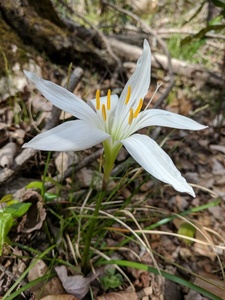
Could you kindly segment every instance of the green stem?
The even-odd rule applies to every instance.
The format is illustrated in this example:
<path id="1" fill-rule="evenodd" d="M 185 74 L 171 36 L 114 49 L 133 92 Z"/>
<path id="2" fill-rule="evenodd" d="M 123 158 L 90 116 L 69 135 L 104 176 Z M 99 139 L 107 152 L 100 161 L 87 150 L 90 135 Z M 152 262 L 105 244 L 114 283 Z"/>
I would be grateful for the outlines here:
<path id="1" fill-rule="evenodd" d="M 104 156 L 104 175 L 102 185 L 102 189 L 97 200 L 95 209 L 93 215 L 92 219 L 90 221 L 85 241 L 84 250 L 81 265 L 82 270 L 85 275 L 87 275 L 88 269 L 89 258 L 89 254 L 91 242 L 96 224 L 98 220 L 99 211 L 101 206 L 102 201 L 104 198 L 106 189 L 106 185 L 109 179 L 112 170 L 114 165 L 115 160 L 118 154 L 120 149 L 122 146 L 122 144 L 118 142 L 112 143 L 112 139 L 109 139 L 103 142 L 105 158 Z"/>
<path id="2" fill-rule="evenodd" d="M 97 218 L 98 216 L 102 201 L 104 199 L 105 193 L 105 186 L 103 183 L 103 188 L 100 193 L 96 203 L 96 206 L 94 211 L 93 216 L 90 222 L 87 233 L 85 241 L 84 250 L 82 258 L 82 263 L 81 263 L 83 274 L 87 275 L 88 271 L 89 255 L 89 253 L 91 242 L 98 218 Z"/>
<path id="3" fill-rule="evenodd" d="M 114 166 L 114 163 L 122 146 L 122 144 L 120 143 L 114 143 L 113 145 L 111 140 L 107 140 L 103 142 L 104 150 L 104 166 L 103 164 L 104 172 L 104 181 L 107 182 L 108 182 L 112 170 Z"/>

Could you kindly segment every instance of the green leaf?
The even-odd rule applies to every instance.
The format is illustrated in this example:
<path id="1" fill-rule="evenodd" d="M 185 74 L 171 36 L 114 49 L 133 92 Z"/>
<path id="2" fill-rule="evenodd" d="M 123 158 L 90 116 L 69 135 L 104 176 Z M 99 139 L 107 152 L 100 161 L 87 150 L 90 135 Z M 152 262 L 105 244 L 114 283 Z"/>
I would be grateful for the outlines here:
<path id="1" fill-rule="evenodd" d="M 223 19 L 222 15 L 218 15 L 220 16 L 217 16 L 211 20 L 210 19 L 209 25 L 221 25 L 222 19 Z"/>
<path id="2" fill-rule="evenodd" d="M 57 195 L 52 193 L 47 193 L 47 191 L 44 195 L 45 200 L 47 201 L 51 201 L 57 198 L 58 196 Z"/>
<path id="3" fill-rule="evenodd" d="M 110 268 L 106 270 L 106 275 L 102 277 L 101 278 L 101 282 L 104 289 L 104 290 L 113 289 L 117 288 L 118 287 L 123 283 L 123 279 L 121 274 L 117 273 L 118 274 L 115 274 L 115 270 L 114 268 Z"/>
<path id="4" fill-rule="evenodd" d="M 193 238 L 195 235 L 196 230 L 194 226 L 193 226 L 189 223 L 188 223 L 184 222 L 186 223 L 182 223 L 179 228 L 178 233 L 178 234 Z M 184 240 L 186 244 L 190 244 L 191 242 L 191 241 L 187 239 L 187 241 L 185 238 Z"/>
<path id="5" fill-rule="evenodd" d="M 31 205 L 31 203 L 17 203 L 13 204 L 9 206 L 4 209 L 4 213 L 9 214 L 14 218 L 16 218 L 20 217 L 25 214 Z"/>
<path id="6" fill-rule="evenodd" d="M 26 184 L 26 189 L 33 188 L 42 190 L 43 188 L 43 182 L 41 181 L 32 181 L 34 182 L 30 182 L 27 186 Z"/>
<path id="7" fill-rule="evenodd" d="M 15 203 L 18 203 L 18 200 L 14 199 L 12 194 L 8 194 L 4 196 L 3 196 L 0 201 L 0 203 L 3 203 L 7 205 L 8 206 Z"/>
<path id="8" fill-rule="evenodd" d="M 51 183 L 57 187 L 62 187 L 62 183 L 61 185 L 57 180 L 55 180 L 51 177 L 45 177 L 45 184 L 47 182 Z"/>
<path id="9" fill-rule="evenodd" d="M 11 205 L 4 208 L 4 210 L 0 212 L 0 257 L 2 254 L 3 245 L 7 242 L 8 239 L 7 236 L 10 230 L 14 223 L 14 219 L 19 217 L 25 214 L 29 208 L 31 204 L 32 203 L 15 203 Z"/>
<path id="10" fill-rule="evenodd" d="M 12 200 L 12 194 L 8 194 L 4 196 L 3 196 L 0 201 L 0 203 L 7 203 L 7 202 Z"/>
<path id="11" fill-rule="evenodd" d="M 2 254 L 3 245 L 6 243 L 7 239 L 7 235 L 13 225 L 13 219 L 12 215 L 4 212 L 0 212 L 0 257 Z"/>

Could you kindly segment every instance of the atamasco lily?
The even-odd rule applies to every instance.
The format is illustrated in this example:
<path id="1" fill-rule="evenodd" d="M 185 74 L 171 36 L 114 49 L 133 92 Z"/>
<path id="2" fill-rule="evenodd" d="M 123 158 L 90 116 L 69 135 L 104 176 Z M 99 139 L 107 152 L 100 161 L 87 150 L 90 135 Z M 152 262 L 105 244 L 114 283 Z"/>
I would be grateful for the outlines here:
<path id="1" fill-rule="evenodd" d="M 157 109 L 142 109 L 144 96 L 147 94 L 150 83 L 151 59 L 151 49 L 146 39 L 143 46 L 143 52 L 137 63 L 136 69 L 126 84 L 120 96 L 113 95 L 108 91 L 107 96 L 101 97 L 99 89 L 97 90 L 95 99 L 86 102 L 64 88 L 46 80 L 42 79 L 35 74 L 24 70 L 26 77 L 34 82 L 38 90 L 50 101 L 57 107 L 73 115 L 77 119 L 68 121 L 52 129 L 38 135 L 29 142 L 22 146 L 39 150 L 54 151 L 78 151 L 87 149 L 99 143 L 103 142 L 104 152 L 104 180 L 108 180 L 118 154 L 123 145 L 130 155 L 148 172 L 158 179 L 172 186 L 179 192 L 185 192 L 195 197 L 195 194 L 192 188 L 181 174 L 174 164 L 171 159 L 157 143 L 146 134 L 135 133 L 143 128 L 151 126 L 164 126 L 178 129 L 197 130 L 201 130 L 207 127 L 191 119 L 184 116 L 163 110 Z"/>

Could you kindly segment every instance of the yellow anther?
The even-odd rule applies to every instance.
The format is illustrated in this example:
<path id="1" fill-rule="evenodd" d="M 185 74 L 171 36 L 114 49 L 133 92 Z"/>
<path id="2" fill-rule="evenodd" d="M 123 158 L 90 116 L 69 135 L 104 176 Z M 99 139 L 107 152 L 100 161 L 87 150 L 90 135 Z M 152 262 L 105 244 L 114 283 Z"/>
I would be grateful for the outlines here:
<path id="1" fill-rule="evenodd" d="M 96 92 L 96 110 L 99 110 L 100 108 L 100 92 L 99 88 Z"/>
<path id="2" fill-rule="evenodd" d="M 133 108 L 130 108 L 129 119 L 128 118 L 128 123 L 130 126 L 132 122 L 134 117 L 133 110 Z"/>
<path id="3" fill-rule="evenodd" d="M 107 93 L 107 110 L 110 110 L 111 106 L 111 90 L 109 89 Z"/>
<path id="4" fill-rule="evenodd" d="M 105 104 L 102 104 L 102 116 L 104 121 L 106 121 L 106 109 Z"/>
<path id="5" fill-rule="evenodd" d="M 143 103 L 143 100 L 144 99 L 140 98 L 138 106 L 135 111 L 133 115 L 133 116 L 135 119 L 138 115 L 142 107 Z"/>
<path id="6" fill-rule="evenodd" d="M 126 99 L 125 100 L 125 104 L 129 104 L 128 103 L 130 99 L 131 91 L 131 87 L 129 86 L 128 85 Z"/>

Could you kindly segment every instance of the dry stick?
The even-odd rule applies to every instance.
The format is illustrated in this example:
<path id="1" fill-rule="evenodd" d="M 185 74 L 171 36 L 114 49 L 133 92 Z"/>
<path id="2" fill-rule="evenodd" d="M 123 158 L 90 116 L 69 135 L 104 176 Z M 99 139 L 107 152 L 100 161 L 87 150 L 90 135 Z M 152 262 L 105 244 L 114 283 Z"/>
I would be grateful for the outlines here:
<path id="1" fill-rule="evenodd" d="M 162 39 L 158 36 L 157 32 L 152 29 L 136 15 L 131 12 L 130 12 L 115 5 L 107 2 L 103 0 L 102 4 L 106 5 L 120 12 L 129 16 L 133 19 L 138 23 L 139 23 L 145 32 L 150 34 L 155 37 L 155 38 L 159 44 L 162 48 L 166 55 L 168 60 L 168 67 L 167 65 L 169 77 L 170 78 L 169 83 L 165 91 L 159 98 L 154 105 L 154 107 L 159 107 L 163 101 L 168 95 L 174 84 L 174 75 L 172 67 L 171 58 L 170 54 L 166 45 Z"/>
<path id="2" fill-rule="evenodd" d="M 194 31 L 189 29 L 178 29 L 171 28 L 167 29 L 162 29 L 156 30 L 156 33 L 166 37 L 171 36 L 172 34 L 189 35 L 195 35 L 199 32 L 198 31 Z M 218 34 L 210 33 L 209 32 L 205 34 L 205 37 L 210 38 L 218 39 L 222 39 L 225 40 L 225 35 L 221 34 Z"/>
<path id="3" fill-rule="evenodd" d="M 29 148 L 25 148 L 15 159 L 14 163 L 10 169 L 2 169 L 2 171 L 0 171 L 0 186 L 7 183 L 9 181 L 18 173 L 21 169 L 38 151 L 39 150 Z M 71 75 L 68 87 L 68 90 L 73 91 L 81 79 L 81 78 L 83 74 L 83 70 L 80 68 L 76 68 Z M 50 120 L 46 123 L 44 130 L 48 130 L 48 129 L 52 128 L 58 124 L 59 116 L 61 112 L 61 110 L 53 106 L 53 107 Z"/>
<path id="4" fill-rule="evenodd" d="M 4 275 L 7 275 L 11 280 L 15 282 L 16 281 L 18 280 L 19 276 L 20 275 L 16 275 L 11 272 L 5 267 L 2 265 L 0 265 L 0 271 L 2 271 L 4 278 L 3 276 L 4 280 L 6 276 Z M 27 284 L 27 282 L 23 279 L 20 281 L 20 285 L 24 285 L 23 286 Z M 10 286 L 10 280 L 9 283 L 7 280 L 6 286 L 5 284 L 4 288 L 7 288 L 8 282 L 9 284 Z"/>

